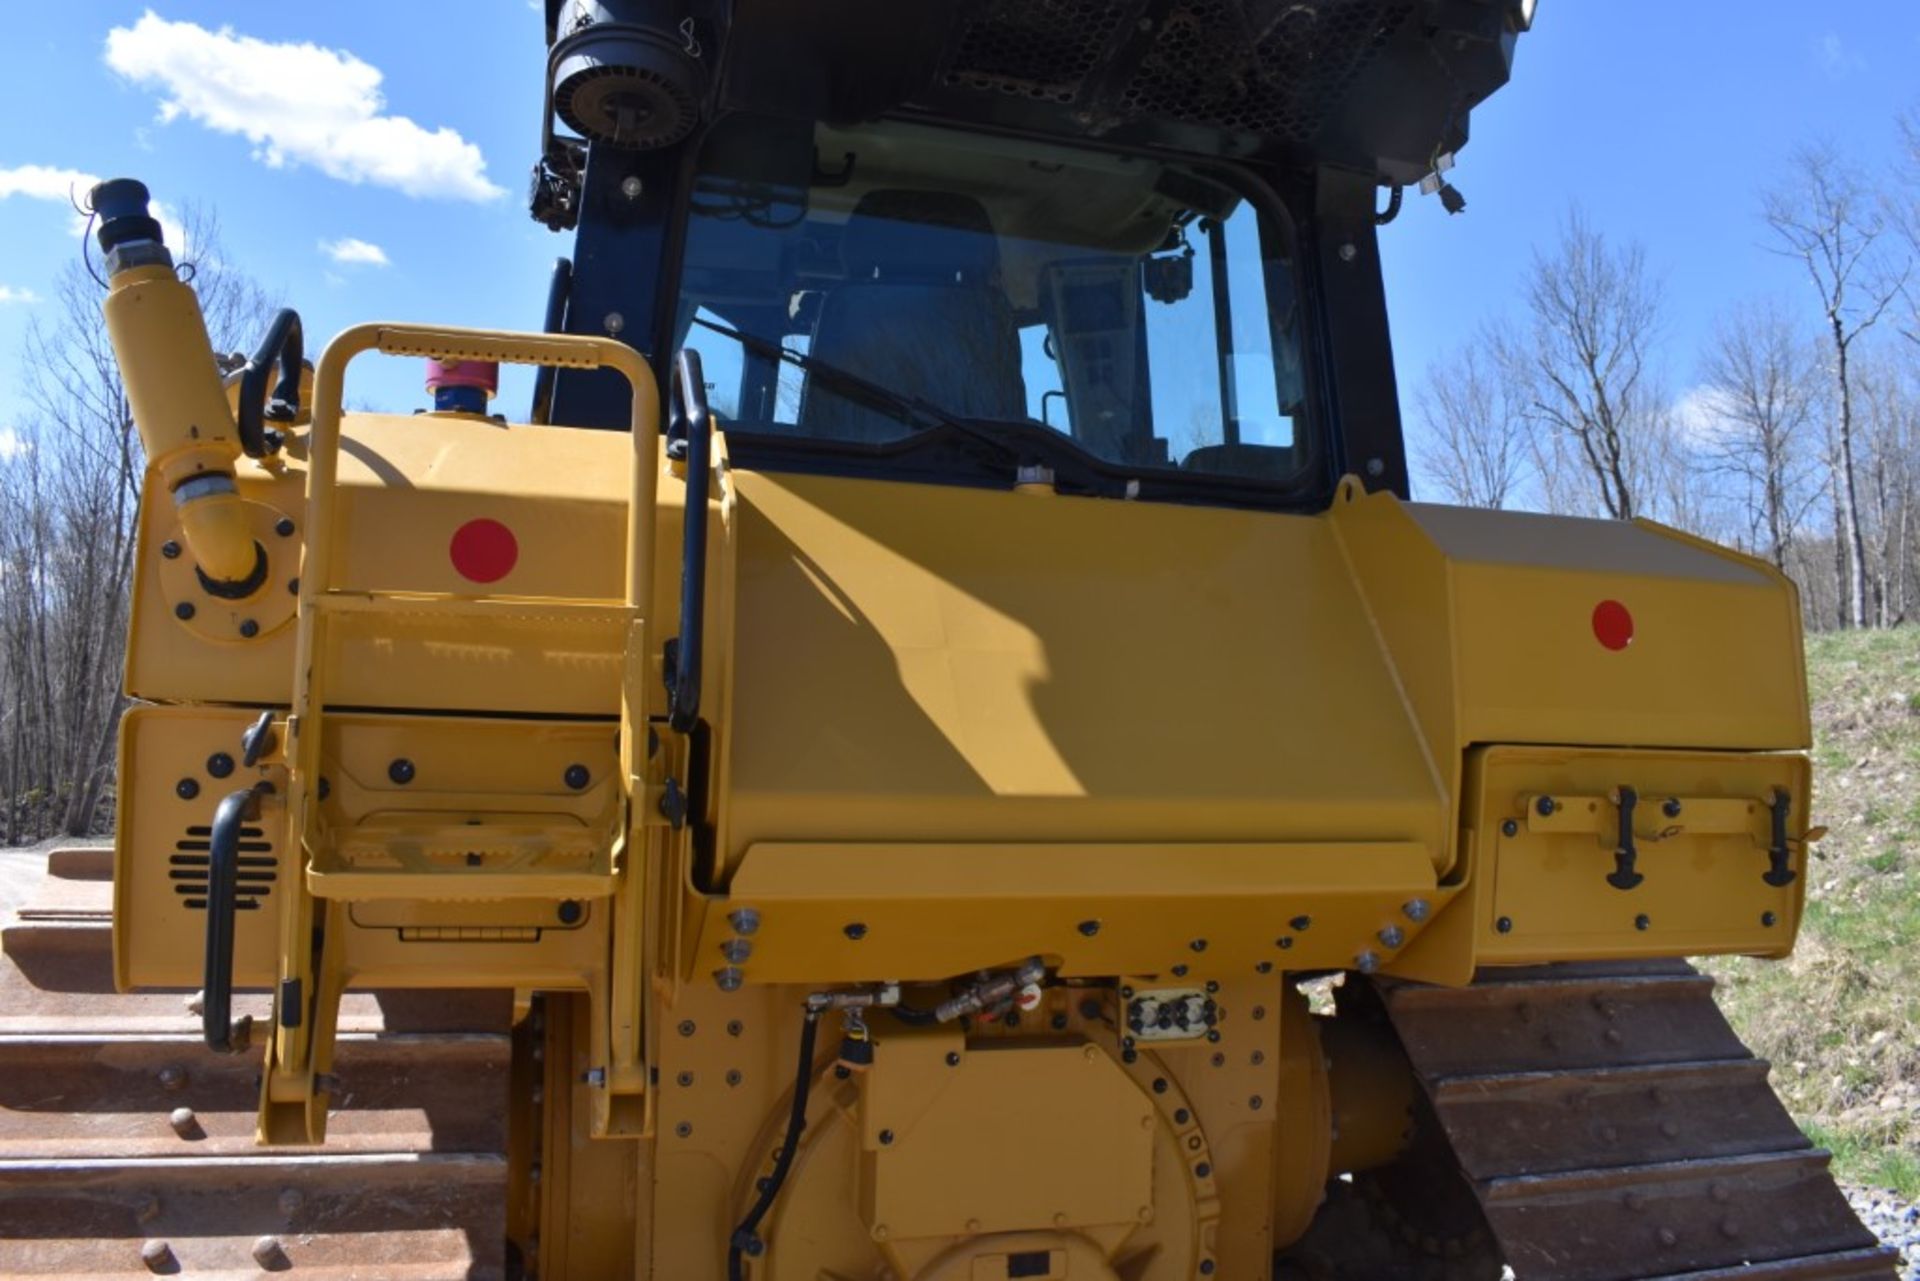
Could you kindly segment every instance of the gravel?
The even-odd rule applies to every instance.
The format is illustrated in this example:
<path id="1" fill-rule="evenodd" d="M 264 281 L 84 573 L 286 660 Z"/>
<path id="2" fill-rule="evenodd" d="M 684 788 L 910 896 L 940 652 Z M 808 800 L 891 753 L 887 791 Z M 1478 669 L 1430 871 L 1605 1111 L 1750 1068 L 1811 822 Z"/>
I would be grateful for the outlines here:
<path id="1" fill-rule="evenodd" d="M 1920 1281 L 1920 1204 L 1908 1201 L 1891 1191 L 1871 1188 L 1847 1188 L 1846 1193 L 1854 1211 L 1883 1244 L 1901 1251 L 1901 1281 Z"/>

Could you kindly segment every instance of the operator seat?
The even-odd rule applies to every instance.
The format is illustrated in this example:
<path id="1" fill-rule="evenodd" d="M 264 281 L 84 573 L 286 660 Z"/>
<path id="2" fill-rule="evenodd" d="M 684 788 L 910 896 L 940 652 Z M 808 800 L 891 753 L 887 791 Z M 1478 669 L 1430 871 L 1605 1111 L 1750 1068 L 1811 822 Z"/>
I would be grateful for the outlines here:
<path id="1" fill-rule="evenodd" d="M 809 354 L 852 374 L 960 416 L 1024 421 L 1028 415 L 1018 332 L 1011 307 L 997 282 L 998 246 L 988 213 L 978 201 L 957 193 L 883 188 L 866 193 L 856 204 L 842 234 L 840 253 L 847 279 L 823 293 Z M 907 436 L 914 428 L 810 379 L 803 392 L 798 421 L 803 435 L 876 443 Z"/>

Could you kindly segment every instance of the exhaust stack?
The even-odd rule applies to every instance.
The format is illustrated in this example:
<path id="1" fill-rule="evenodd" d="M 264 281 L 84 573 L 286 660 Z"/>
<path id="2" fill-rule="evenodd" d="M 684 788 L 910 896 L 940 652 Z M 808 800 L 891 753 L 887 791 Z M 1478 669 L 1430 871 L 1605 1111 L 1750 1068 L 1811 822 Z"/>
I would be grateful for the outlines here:
<path id="1" fill-rule="evenodd" d="M 210 592 L 232 600 L 251 596 L 267 581 L 267 556 L 254 539 L 234 479 L 234 462 L 242 451 L 237 424 L 230 410 L 196 293 L 178 279 L 159 224 L 150 214 L 148 188 L 134 179 L 113 179 L 94 187 L 90 201 L 100 220 L 97 239 L 106 256 L 110 288 L 102 310 L 148 461 L 174 499 L 184 542 Z"/>

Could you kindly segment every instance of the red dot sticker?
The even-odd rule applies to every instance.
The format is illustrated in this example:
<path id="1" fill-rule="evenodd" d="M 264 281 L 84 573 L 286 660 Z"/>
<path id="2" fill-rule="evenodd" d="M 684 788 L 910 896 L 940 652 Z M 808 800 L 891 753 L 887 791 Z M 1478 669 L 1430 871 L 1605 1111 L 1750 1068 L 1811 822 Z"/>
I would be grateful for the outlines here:
<path id="1" fill-rule="evenodd" d="M 1620 601 L 1608 599 L 1601 602 L 1593 609 L 1592 626 L 1596 639 L 1607 649 L 1615 651 L 1623 650 L 1632 642 L 1634 635 L 1634 620 L 1629 610 Z"/>
<path id="2" fill-rule="evenodd" d="M 455 531 L 449 544 L 449 557 L 456 571 L 468 580 L 480 583 L 492 583 L 504 577 L 514 568 L 518 557 L 517 541 L 512 531 L 502 523 L 488 518 L 480 518 L 466 522 Z"/>

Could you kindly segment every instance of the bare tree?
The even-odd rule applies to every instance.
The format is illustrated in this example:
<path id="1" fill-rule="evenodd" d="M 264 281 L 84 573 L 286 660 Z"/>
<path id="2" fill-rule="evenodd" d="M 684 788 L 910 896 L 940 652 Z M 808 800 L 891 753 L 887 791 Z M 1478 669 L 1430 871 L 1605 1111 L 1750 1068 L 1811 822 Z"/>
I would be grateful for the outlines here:
<path id="1" fill-rule="evenodd" d="M 1701 365 L 1709 398 L 1706 408 L 1714 420 L 1704 450 L 1712 466 L 1738 485 L 1752 527 L 1750 539 L 1777 568 L 1786 569 L 1790 547 L 1817 489 L 1814 473 L 1817 460 L 1806 447 L 1805 437 L 1813 406 L 1814 357 L 1808 344 L 1797 335 L 1778 303 L 1740 304 L 1719 320 Z"/>
<path id="2" fill-rule="evenodd" d="M 1501 344 L 1492 331 L 1431 364 L 1415 401 L 1425 434 L 1418 447 L 1419 461 L 1448 500 L 1463 507 L 1506 508 L 1519 490 L 1528 463 L 1524 406 L 1515 403 L 1495 355 Z"/>
<path id="3" fill-rule="evenodd" d="M 1779 252 L 1802 262 L 1818 299 L 1827 345 L 1835 407 L 1833 434 L 1835 473 L 1832 486 L 1836 512 L 1836 534 L 1841 546 L 1848 623 L 1858 628 L 1867 625 L 1866 554 L 1855 453 L 1853 356 L 1855 343 L 1878 323 L 1906 286 L 1907 267 L 1888 268 L 1885 250 L 1887 223 L 1883 208 L 1856 173 L 1826 144 L 1801 147 L 1793 156 L 1794 179 L 1765 197 L 1765 217 L 1779 242 Z"/>
<path id="4" fill-rule="evenodd" d="M 1660 320 L 1660 290 L 1646 270 L 1643 250 L 1636 244 L 1615 248 L 1575 210 L 1568 214 L 1558 244 L 1549 252 L 1536 252 L 1525 291 L 1531 324 L 1503 348 L 1503 365 L 1509 378 L 1525 392 L 1528 417 L 1550 438 L 1537 445 L 1538 454 L 1557 463 L 1570 459 L 1586 472 L 1601 511 L 1614 518 L 1631 519 L 1642 508 L 1644 446 L 1662 406 L 1649 366 Z"/>

